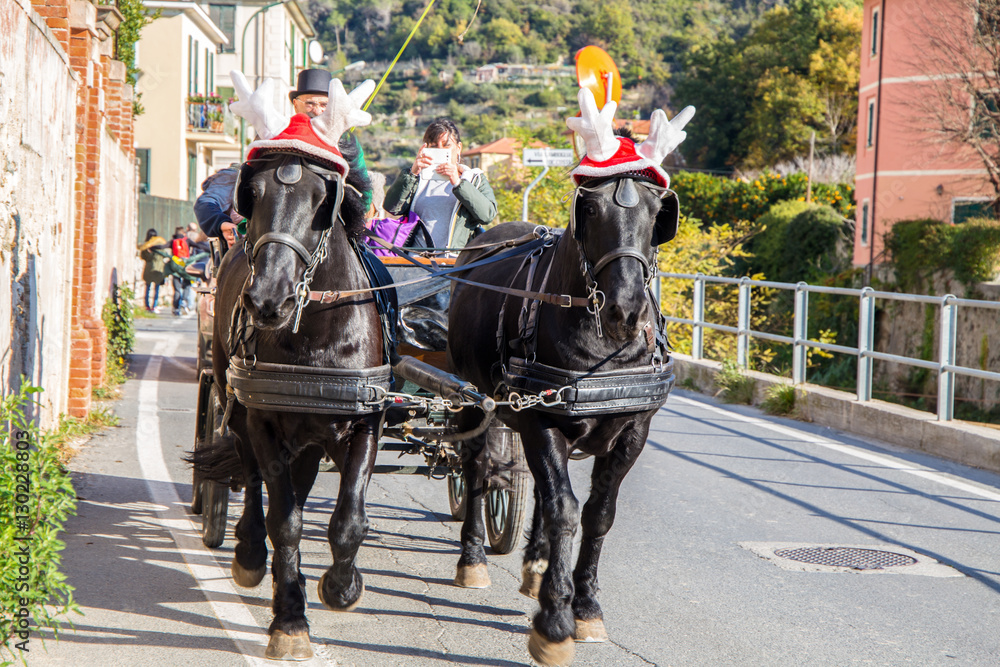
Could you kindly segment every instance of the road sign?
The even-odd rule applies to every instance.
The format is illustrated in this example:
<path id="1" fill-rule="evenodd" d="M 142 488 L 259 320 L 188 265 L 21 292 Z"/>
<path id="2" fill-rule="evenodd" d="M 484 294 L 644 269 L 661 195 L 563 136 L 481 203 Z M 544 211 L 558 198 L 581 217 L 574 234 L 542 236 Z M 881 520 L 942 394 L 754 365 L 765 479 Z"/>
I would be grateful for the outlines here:
<path id="1" fill-rule="evenodd" d="M 522 161 L 524 166 L 530 167 L 549 166 L 571 166 L 574 162 L 573 150 L 569 149 L 556 149 L 544 148 L 542 149 L 524 149 Z"/>

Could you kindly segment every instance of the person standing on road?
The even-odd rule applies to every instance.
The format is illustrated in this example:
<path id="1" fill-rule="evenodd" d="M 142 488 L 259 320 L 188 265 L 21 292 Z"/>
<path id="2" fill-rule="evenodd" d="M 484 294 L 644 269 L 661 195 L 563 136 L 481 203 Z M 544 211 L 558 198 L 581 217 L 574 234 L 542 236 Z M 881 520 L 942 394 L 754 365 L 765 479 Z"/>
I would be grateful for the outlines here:
<path id="1" fill-rule="evenodd" d="M 168 246 L 165 239 L 159 236 L 156 230 L 151 228 L 147 232 L 145 242 L 139 247 L 141 259 L 144 261 L 143 280 L 146 284 L 144 301 L 146 310 L 150 312 L 157 312 L 160 287 L 164 282 L 166 275 L 166 264 L 169 259 L 167 250 Z M 153 292 L 152 303 L 149 295 Z"/>
<path id="2" fill-rule="evenodd" d="M 452 119 L 438 118 L 427 127 L 417 156 L 411 168 L 402 172 L 386 193 L 384 204 L 386 212 L 398 216 L 414 211 L 427 228 L 436 248 L 462 248 L 497 216 L 496 198 L 482 170 L 470 168 L 460 163 L 462 148 L 459 129 Z M 448 149 L 448 161 L 437 164 L 428 152 L 429 148 Z"/>

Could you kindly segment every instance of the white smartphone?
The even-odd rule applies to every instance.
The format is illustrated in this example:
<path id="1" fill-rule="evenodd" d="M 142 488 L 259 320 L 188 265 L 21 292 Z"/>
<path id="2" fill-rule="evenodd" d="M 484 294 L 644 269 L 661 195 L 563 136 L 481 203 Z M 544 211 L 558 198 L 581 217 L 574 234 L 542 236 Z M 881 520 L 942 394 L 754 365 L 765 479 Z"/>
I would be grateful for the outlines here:
<path id="1" fill-rule="evenodd" d="M 447 177 L 440 174 L 435 171 L 438 166 L 450 162 L 451 156 L 451 149 L 447 148 L 423 148 L 423 154 L 431 159 L 431 164 L 421 172 L 421 177 L 425 179 L 447 180 Z"/>

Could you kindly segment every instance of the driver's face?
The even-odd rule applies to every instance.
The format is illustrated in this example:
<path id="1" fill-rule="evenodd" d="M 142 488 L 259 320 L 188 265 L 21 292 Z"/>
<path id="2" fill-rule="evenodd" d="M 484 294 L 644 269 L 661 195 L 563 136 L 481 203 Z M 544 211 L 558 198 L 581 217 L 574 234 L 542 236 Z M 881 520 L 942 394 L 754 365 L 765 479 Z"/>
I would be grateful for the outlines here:
<path id="1" fill-rule="evenodd" d="M 295 98 L 292 102 L 295 113 L 304 113 L 313 118 L 323 113 L 327 107 L 328 96 L 319 94 L 304 94 Z"/>

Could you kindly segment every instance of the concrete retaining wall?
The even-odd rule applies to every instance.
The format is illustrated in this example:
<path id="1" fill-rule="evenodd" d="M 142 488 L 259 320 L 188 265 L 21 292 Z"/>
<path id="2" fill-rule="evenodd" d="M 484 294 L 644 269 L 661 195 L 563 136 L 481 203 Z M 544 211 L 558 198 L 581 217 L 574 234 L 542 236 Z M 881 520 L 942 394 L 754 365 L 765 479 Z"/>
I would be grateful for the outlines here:
<path id="1" fill-rule="evenodd" d="M 857 401 L 854 395 L 807 383 L 796 387 L 796 416 L 804 420 L 916 450 L 970 466 L 1000 473 L 1000 430 L 961 421 L 941 422 L 932 414 L 877 400 L 864 403 Z M 713 379 L 722 367 L 718 362 L 703 360 L 696 361 L 686 355 L 674 354 L 678 384 L 693 385 L 706 394 L 719 391 Z M 756 381 L 755 403 L 761 403 L 768 388 L 775 385 L 791 385 L 789 379 L 748 370 L 747 374 Z"/>

